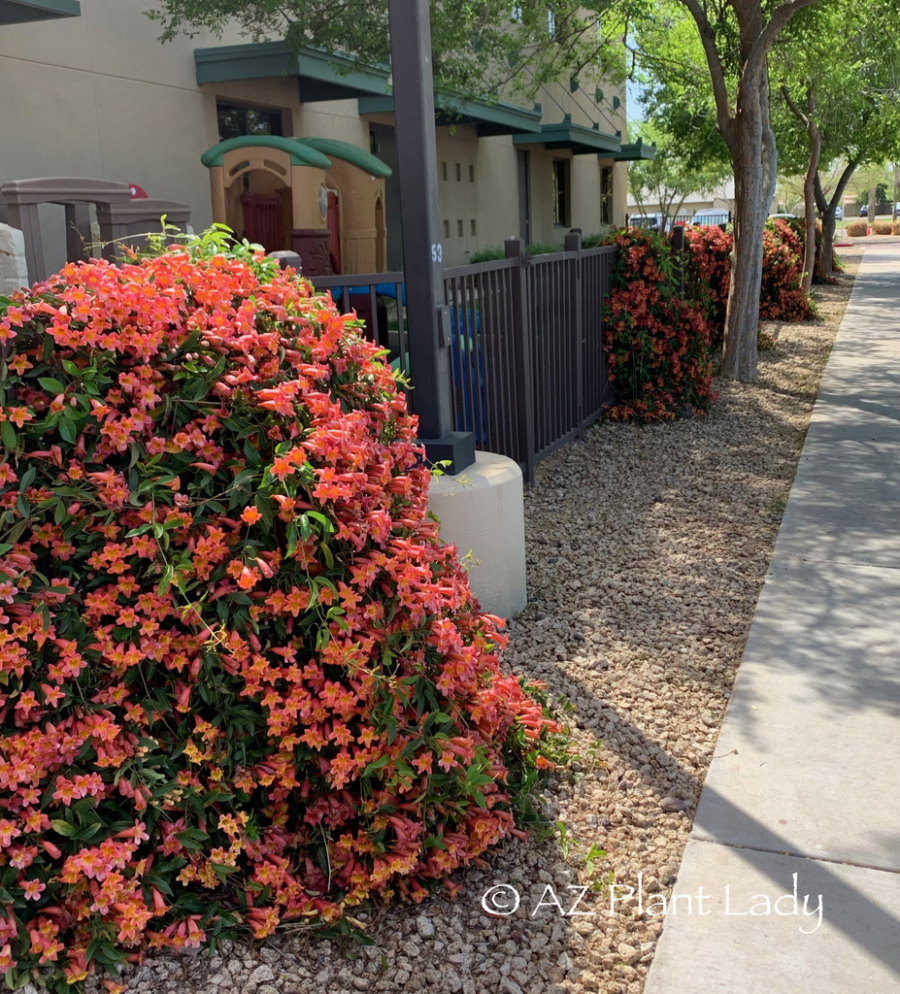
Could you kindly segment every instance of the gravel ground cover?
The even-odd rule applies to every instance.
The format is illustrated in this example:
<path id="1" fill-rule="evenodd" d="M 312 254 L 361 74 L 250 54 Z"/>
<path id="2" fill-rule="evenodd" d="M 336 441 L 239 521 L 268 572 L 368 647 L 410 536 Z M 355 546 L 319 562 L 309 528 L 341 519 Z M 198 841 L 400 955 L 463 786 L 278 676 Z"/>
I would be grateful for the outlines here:
<path id="1" fill-rule="evenodd" d="M 548 683 L 551 694 L 567 702 L 577 760 L 548 784 L 543 803 L 560 828 L 544 842 L 512 843 L 486 866 L 463 873 L 460 898 L 361 915 L 373 946 L 285 933 L 263 945 L 223 943 L 217 951 L 151 957 L 122 976 L 129 992 L 164 994 L 349 994 L 354 991 L 507 994 L 640 994 L 662 924 L 662 898 L 670 895 L 771 553 L 825 364 L 861 254 L 845 250 L 847 269 L 836 286 L 815 288 L 822 322 L 767 326 L 777 347 L 761 354 L 759 383 L 751 385 L 717 382 L 719 397 L 708 416 L 648 428 L 602 422 L 542 464 L 526 499 L 530 606 L 511 626 L 507 665 Z"/>

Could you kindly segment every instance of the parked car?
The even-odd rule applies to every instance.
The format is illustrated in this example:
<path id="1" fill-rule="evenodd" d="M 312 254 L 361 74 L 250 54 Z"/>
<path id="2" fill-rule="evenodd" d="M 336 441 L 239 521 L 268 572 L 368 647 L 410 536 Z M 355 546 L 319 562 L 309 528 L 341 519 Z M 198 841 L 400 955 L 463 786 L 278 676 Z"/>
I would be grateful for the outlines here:
<path id="1" fill-rule="evenodd" d="M 778 213 L 770 214 L 768 218 L 775 218 L 787 220 L 792 220 L 797 218 L 797 214 L 781 212 L 782 213 Z"/>
<path id="2" fill-rule="evenodd" d="M 726 210 L 712 208 L 708 209 L 700 209 L 694 215 L 691 222 L 694 225 L 717 226 L 727 224 L 729 220 L 729 212 Z"/>
<path id="3" fill-rule="evenodd" d="M 658 212 L 644 215 L 632 215 L 629 219 L 630 225 L 634 227 L 645 227 L 655 231 L 659 231 L 662 225 L 662 214 Z"/>
<path id="4" fill-rule="evenodd" d="M 840 205 L 835 208 L 835 220 L 843 220 L 843 209 Z"/>
<path id="5" fill-rule="evenodd" d="M 860 217 L 868 217 L 868 205 L 863 205 L 860 209 Z"/>

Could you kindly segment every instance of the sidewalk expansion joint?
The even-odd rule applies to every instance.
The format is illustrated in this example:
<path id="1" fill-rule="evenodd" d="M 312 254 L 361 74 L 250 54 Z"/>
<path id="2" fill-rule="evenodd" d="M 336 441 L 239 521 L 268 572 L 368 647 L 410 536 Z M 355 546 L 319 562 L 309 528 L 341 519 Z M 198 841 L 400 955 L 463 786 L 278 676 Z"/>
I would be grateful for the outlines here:
<path id="1" fill-rule="evenodd" d="M 744 850 L 750 852 L 757 852 L 808 860 L 813 862 L 868 869 L 880 872 L 889 873 L 900 876 L 900 870 L 868 863 L 814 856 L 804 853 L 726 842 L 721 840 L 696 838 L 691 840 L 690 836 L 688 841 L 718 845 L 737 850 Z"/>

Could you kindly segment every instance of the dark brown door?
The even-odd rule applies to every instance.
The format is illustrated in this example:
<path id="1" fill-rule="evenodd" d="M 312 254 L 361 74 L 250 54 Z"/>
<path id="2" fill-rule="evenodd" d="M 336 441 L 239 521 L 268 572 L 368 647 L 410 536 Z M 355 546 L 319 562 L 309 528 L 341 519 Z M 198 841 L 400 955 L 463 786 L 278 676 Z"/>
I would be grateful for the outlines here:
<path id="1" fill-rule="evenodd" d="M 285 248 L 285 240 L 283 224 L 282 197 L 278 194 L 258 194 L 249 192 L 241 195 L 240 200 L 243 208 L 245 237 L 251 242 L 260 244 L 269 252 L 277 251 Z"/>

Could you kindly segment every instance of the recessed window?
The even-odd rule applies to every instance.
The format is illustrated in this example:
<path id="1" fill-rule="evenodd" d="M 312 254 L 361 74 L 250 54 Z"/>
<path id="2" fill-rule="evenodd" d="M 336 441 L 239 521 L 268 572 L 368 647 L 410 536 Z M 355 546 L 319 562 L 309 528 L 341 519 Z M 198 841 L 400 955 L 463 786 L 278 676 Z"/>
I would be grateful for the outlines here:
<path id="1" fill-rule="evenodd" d="M 612 224 L 613 177 L 613 166 L 601 167 L 600 182 L 600 221 L 604 224 Z"/>
<path id="2" fill-rule="evenodd" d="M 469 182 L 474 184 L 475 178 L 475 170 L 474 165 L 470 164 L 468 167 Z"/>
<path id="3" fill-rule="evenodd" d="M 470 224 L 470 233 L 473 238 L 477 235 L 477 230 L 476 219 L 471 219 Z"/>
<path id="4" fill-rule="evenodd" d="M 554 225 L 570 227 L 570 159 L 554 159 L 553 164 L 553 185 Z"/>
<path id="5" fill-rule="evenodd" d="M 460 182 L 462 178 L 462 172 L 460 163 L 455 163 L 456 181 Z"/>
<path id="6" fill-rule="evenodd" d="M 464 237 L 464 224 L 462 219 L 457 220 L 457 236 L 461 238 Z"/>
<path id="7" fill-rule="evenodd" d="M 445 239 L 450 237 L 450 221 L 445 219 L 443 222 L 444 235 Z"/>
<path id="8" fill-rule="evenodd" d="M 280 110 L 246 105 L 241 105 L 217 101 L 217 116 L 220 141 L 251 135 L 283 135 L 282 115 Z"/>
<path id="9" fill-rule="evenodd" d="M 448 165 L 446 161 L 441 162 L 442 170 L 442 178 L 445 182 L 448 178 Z"/>

